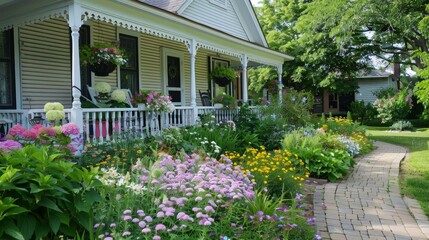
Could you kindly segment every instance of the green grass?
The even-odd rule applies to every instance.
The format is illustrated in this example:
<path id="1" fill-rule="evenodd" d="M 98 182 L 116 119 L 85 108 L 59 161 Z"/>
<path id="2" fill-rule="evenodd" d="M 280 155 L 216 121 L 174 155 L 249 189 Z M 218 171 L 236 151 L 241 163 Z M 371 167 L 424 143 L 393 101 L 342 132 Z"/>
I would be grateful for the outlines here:
<path id="1" fill-rule="evenodd" d="M 418 129 L 414 132 L 387 132 L 388 127 L 368 127 L 367 133 L 370 139 L 381 141 L 403 146 L 409 149 L 410 154 L 406 161 L 403 162 L 401 166 L 401 177 L 400 179 L 401 193 L 407 196 L 418 200 L 423 210 L 428 217 L 429 215 L 429 128 L 422 128 Z"/>

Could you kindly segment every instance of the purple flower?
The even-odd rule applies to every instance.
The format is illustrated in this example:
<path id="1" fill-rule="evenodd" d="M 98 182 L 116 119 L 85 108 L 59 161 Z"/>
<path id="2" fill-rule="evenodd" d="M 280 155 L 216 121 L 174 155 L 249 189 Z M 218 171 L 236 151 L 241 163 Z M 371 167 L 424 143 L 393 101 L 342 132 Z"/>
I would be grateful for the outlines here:
<path id="1" fill-rule="evenodd" d="M 152 217 L 148 216 L 147 216 L 143 219 L 147 222 L 152 222 L 153 221 Z"/>
<path id="2" fill-rule="evenodd" d="M 13 140 L 8 140 L 0 142 L 0 150 L 1 148 L 4 152 L 8 152 L 13 149 L 22 149 L 22 145 L 18 142 Z"/>
<path id="3" fill-rule="evenodd" d="M 164 212 L 160 211 L 161 212 L 158 212 L 156 216 L 158 217 L 156 218 L 163 218 L 165 216 Z"/>
<path id="4" fill-rule="evenodd" d="M 126 215 L 126 214 L 130 214 L 133 212 L 130 210 L 124 210 L 123 214 Z"/>
<path id="5" fill-rule="evenodd" d="M 153 240 L 160 240 L 162 238 L 159 236 L 155 235 L 153 238 Z"/>
<path id="6" fill-rule="evenodd" d="M 145 221 L 140 221 L 138 225 L 139 225 L 140 228 L 145 228 L 147 224 L 146 223 Z"/>
<path id="7" fill-rule="evenodd" d="M 132 217 L 128 215 L 124 215 L 123 217 L 122 215 L 122 219 L 126 221 L 133 219 L 132 218 Z"/>
<path id="8" fill-rule="evenodd" d="M 155 230 L 157 231 L 166 230 L 166 226 L 163 224 L 158 224 L 155 226 Z"/>
<path id="9" fill-rule="evenodd" d="M 144 228 L 143 230 L 142 228 L 142 233 L 147 233 L 151 232 L 150 228 Z"/>
<path id="10" fill-rule="evenodd" d="M 215 211 L 212 206 L 207 206 L 203 209 L 207 212 L 211 212 L 214 213 Z"/>
<path id="11" fill-rule="evenodd" d="M 124 236 L 130 236 L 131 234 L 131 232 L 127 231 L 126 231 L 121 235 Z"/>

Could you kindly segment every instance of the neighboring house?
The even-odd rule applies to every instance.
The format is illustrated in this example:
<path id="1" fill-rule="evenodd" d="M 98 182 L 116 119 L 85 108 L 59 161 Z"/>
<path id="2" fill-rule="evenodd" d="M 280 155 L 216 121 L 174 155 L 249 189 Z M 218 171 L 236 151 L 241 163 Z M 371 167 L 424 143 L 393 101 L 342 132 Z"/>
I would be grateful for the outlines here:
<path id="1" fill-rule="evenodd" d="M 90 86 L 99 81 L 108 82 L 113 88 L 128 88 L 134 93 L 140 89 L 155 90 L 171 95 L 176 106 L 188 107 L 191 122 L 195 122 L 201 101 L 197 92 L 209 90 L 213 94 L 222 91 L 226 91 L 244 102 L 248 101 L 247 88 L 247 67 L 254 65 L 262 65 L 274 66 L 281 74 L 283 63 L 294 58 L 269 49 L 266 41 L 249 0 L 45 0 L 41 1 L 27 0 L 7 0 L 0 3 L 0 109 L 14 110 L 25 114 L 24 110 L 41 109 L 46 102 L 61 102 L 66 108 L 70 108 L 69 119 L 83 126 L 85 119 L 85 110 L 81 110 L 80 97 L 87 94 L 86 85 Z M 99 42 L 113 42 L 118 41 L 128 54 L 129 64 L 118 69 L 106 77 L 96 77 L 85 67 L 79 65 L 79 46 Z M 236 81 L 225 88 L 220 88 L 210 81 L 208 77 L 210 70 L 214 65 L 228 65 L 240 70 Z M 280 85 L 282 80 L 279 73 L 278 77 Z"/>
<path id="2" fill-rule="evenodd" d="M 362 100 L 366 103 L 372 103 L 376 100 L 376 96 L 373 93 L 378 90 L 382 89 L 391 88 L 398 89 L 398 81 L 395 81 L 394 74 L 380 70 L 371 70 L 370 72 L 364 73 L 357 77 L 356 80 L 358 85 L 358 89 L 355 93 L 351 93 L 339 95 L 325 90 L 323 93 L 315 96 L 316 102 L 314 112 L 319 113 L 336 113 L 343 114 L 347 113 L 350 109 L 349 109 L 351 101 L 358 101 Z"/>
<path id="3" fill-rule="evenodd" d="M 363 100 L 366 103 L 373 103 L 377 98 L 373 93 L 378 90 L 382 89 L 391 88 L 398 89 L 398 81 L 395 81 L 394 75 L 395 74 L 380 70 L 373 70 L 368 73 L 364 75 L 357 77 L 358 86 L 359 86 L 358 92 L 355 93 L 355 101 L 359 101 Z"/>

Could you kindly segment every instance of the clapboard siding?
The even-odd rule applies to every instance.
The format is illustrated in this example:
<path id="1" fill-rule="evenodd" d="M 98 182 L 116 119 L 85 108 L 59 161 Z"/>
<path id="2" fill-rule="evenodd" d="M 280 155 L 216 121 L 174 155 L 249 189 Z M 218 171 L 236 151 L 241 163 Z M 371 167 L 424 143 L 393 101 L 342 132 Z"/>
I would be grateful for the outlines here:
<path id="1" fill-rule="evenodd" d="M 379 79 L 381 78 L 375 78 L 373 79 L 359 79 L 358 82 L 359 87 L 358 91 L 355 95 L 355 100 L 358 101 L 362 100 L 366 103 L 372 103 L 377 99 L 373 92 L 380 89 L 384 89 L 389 87 L 387 78 Z"/>
<path id="2" fill-rule="evenodd" d="M 71 107 L 71 72 L 70 49 L 70 34 L 68 25 L 64 19 L 58 18 L 49 20 L 39 23 L 25 26 L 19 29 L 21 75 L 23 107 L 24 109 L 33 108 L 42 108 L 46 102 L 61 102 L 67 107 Z"/>
<path id="3" fill-rule="evenodd" d="M 117 40 L 117 27 L 111 24 L 99 21 L 92 21 L 90 25 L 92 29 L 91 34 L 92 32 L 92 37 L 93 43 L 111 43 Z M 112 87 L 112 88 L 116 88 L 118 86 L 117 75 L 117 70 L 115 70 L 107 76 L 105 77 L 94 76 L 93 81 L 96 82 L 105 82 L 109 83 Z"/>
<path id="4" fill-rule="evenodd" d="M 197 1 L 193 1 L 185 10 L 181 15 L 192 20 L 219 30 L 240 38 L 245 40 L 249 40 L 249 39 L 234 9 L 231 4 L 230 0 L 227 0 L 227 5 L 226 9 L 213 4 L 208 1 L 210 0 L 201 0 Z"/>

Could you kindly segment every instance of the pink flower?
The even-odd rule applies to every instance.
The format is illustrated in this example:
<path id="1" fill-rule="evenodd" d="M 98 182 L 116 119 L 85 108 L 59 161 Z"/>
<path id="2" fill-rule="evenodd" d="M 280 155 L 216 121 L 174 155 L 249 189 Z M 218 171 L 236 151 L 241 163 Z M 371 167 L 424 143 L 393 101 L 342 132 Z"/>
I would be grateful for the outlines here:
<path id="1" fill-rule="evenodd" d="M 161 211 L 157 213 L 157 218 L 163 218 L 165 216 L 164 212 Z"/>
<path id="2" fill-rule="evenodd" d="M 152 217 L 148 216 L 147 216 L 143 219 L 147 222 L 152 222 L 153 221 Z"/>
<path id="3" fill-rule="evenodd" d="M 155 226 L 155 230 L 158 231 L 166 230 L 166 226 L 163 224 L 158 224 Z"/>
<path id="4" fill-rule="evenodd" d="M 15 125 L 9 130 L 8 134 L 14 137 L 21 135 L 22 135 L 23 132 L 27 130 L 19 124 L 17 124 Z"/>
<path id="5" fill-rule="evenodd" d="M 75 135 L 79 134 L 79 127 L 74 123 L 68 123 L 64 125 L 61 128 L 62 133 L 64 133 L 66 135 Z"/>
<path id="6" fill-rule="evenodd" d="M 22 133 L 22 137 L 28 139 L 32 140 L 36 140 L 39 136 L 38 131 L 38 129 L 34 129 L 34 128 L 30 130 L 26 130 Z"/>
<path id="7" fill-rule="evenodd" d="M 160 240 L 161 238 L 161 237 L 156 235 L 156 236 L 153 237 L 153 240 Z"/>

